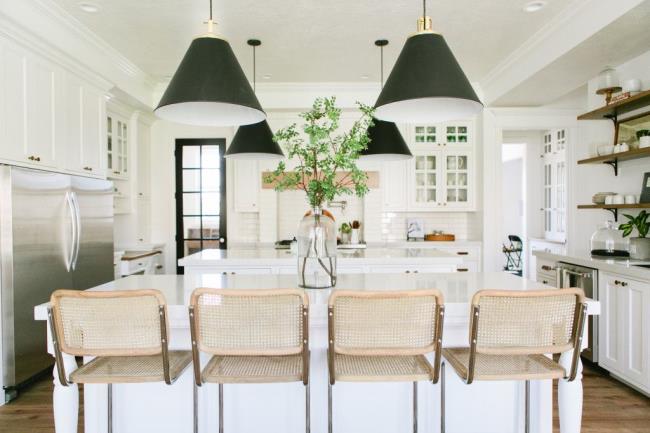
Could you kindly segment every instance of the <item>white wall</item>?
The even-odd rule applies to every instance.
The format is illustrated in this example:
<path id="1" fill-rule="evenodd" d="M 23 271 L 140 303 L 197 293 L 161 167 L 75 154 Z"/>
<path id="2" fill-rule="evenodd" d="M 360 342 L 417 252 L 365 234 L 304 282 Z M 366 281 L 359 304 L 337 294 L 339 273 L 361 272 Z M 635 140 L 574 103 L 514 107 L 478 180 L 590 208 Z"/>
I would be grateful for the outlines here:
<path id="1" fill-rule="evenodd" d="M 647 158 L 619 163 L 619 176 L 614 176 L 613 169 L 605 165 L 576 165 L 574 183 L 570 186 L 576 199 L 569 202 L 575 204 L 590 204 L 593 193 L 610 191 L 625 194 L 640 194 L 644 173 L 650 171 L 650 163 Z M 588 254 L 590 249 L 589 239 L 599 224 L 607 220 L 613 220 L 612 214 L 602 210 L 577 210 L 574 205 L 570 210 L 570 221 L 569 234 L 573 240 L 569 246 L 569 254 Z M 596 149 L 600 144 L 613 144 L 614 132 L 613 123 L 607 119 L 597 121 L 579 121 L 578 126 L 579 142 L 567 150 L 574 152 L 573 161 L 590 157 L 596 155 Z M 637 78 L 642 79 L 642 89 L 650 89 L 650 50 L 644 54 L 616 68 L 622 84 L 626 79 Z M 588 111 L 604 105 L 604 97 L 595 94 L 597 86 L 597 76 L 588 82 Z M 643 108 L 640 112 L 648 112 L 650 108 Z M 624 213 L 637 214 L 631 210 Z M 619 218 L 619 223 L 624 221 L 624 218 Z"/>
<path id="2" fill-rule="evenodd" d="M 504 198 L 503 202 L 502 223 L 505 230 L 503 235 L 516 235 L 523 239 L 525 237 L 524 232 L 524 193 L 526 181 L 523 176 L 524 173 L 523 152 L 522 148 L 522 155 L 517 158 L 507 160 L 503 162 L 503 172 L 502 193 Z M 510 145 L 504 144 L 504 147 L 511 146 L 523 147 L 526 145 Z M 504 236 L 504 243 L 506 239 Z"/>
<path id="3" fill-rule="evenodd" d="M 176 218 L 174 194 L 175 194 L 175 160 L 174 156 L 175 140 L 179 138 L 225 138 L 228 146 L 234 133 L 232 128 L 201 127 L 182 125 L 158 119 L 152 126 L 151 133 L 151 237 L 153 243 L 161 242 L 166 244 L 165 257 L 165 267 L 166 273 L 175 273 L 176 267 L 176 247 L 175 240 L 176 228 L 175 224 Z M 236 229 L 236 218 L 230 218 L 231 208 L 232 182 L 227 182 L 228 222 L 228 231 Z"/>

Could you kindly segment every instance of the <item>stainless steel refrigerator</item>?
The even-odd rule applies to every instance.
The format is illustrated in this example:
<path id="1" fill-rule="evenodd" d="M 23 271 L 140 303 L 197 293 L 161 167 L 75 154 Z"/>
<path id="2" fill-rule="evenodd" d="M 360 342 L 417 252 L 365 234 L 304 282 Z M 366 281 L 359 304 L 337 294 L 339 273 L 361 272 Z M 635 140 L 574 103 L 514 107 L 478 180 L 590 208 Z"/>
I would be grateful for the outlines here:
<path id="1" fill-rule="evenodd" d="M 53 364 L 53 358 L 46 352 L 46 328 L 43 323 L 34 321 L 33 307 L 47 301 L 52 291 L 62 288 L 83 290 L 113 279 L 113 182 L 107 181 L 0 165 L 0 303 L 2 310 L 2 371 L 3 387 L 8 391 L 19 387 L 35 375 Z"/>

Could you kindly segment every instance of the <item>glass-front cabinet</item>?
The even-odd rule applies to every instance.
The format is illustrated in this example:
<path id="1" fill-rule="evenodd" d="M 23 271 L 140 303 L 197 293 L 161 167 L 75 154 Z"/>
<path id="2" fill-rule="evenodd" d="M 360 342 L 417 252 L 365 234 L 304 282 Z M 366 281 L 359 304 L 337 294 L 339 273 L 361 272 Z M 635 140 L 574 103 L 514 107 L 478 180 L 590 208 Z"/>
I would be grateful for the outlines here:
<path id="1" fill-rule="evenodd" d="M 543 204 L 542 208 L 543 216 L 544 235 L 545 239 L 561 242 L 566 240 L 567 177 L 566 149 L 568 140 L 568 133 L 566 129 L 556 129 L 543 133 L 542 153 L 543 179 L 542 185 L 543 189 Z"/>
<path id="2" fill-rule="evenodd" d="M 472 134 L 472 121 L 431 125 L 416 125 L 411 128 L 410 147 L 415 157 L 410 162 L 409 179 L 407 189 L 409 200 L 408 209 L 418 210 L 461 211 L 474 210 L 475 204 L 473 199 L 474 189 L 473 179 L 474 175 L 474 148 Z"/>
<path id="3" fill-rule="evenodd" d="M 106 167 L 108 178 L 128 179 L 129 171 L 129 139 L 128 120 L 113 113 L 108 113 L 107 118 L 107 150 Z"/>

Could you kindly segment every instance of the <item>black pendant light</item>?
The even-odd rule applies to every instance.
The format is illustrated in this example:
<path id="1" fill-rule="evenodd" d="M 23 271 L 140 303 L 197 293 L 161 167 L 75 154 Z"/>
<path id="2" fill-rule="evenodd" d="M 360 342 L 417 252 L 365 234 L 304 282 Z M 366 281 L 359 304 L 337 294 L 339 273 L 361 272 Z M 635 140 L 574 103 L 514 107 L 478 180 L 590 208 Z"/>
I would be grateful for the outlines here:
<path id="1" fill-rule="evenodd" d="M 432 31 L 431 18 L 426 15 L 426 0 L 423 0 L 423 15 L 418 21 L 418 32 L 408 38 L 385 85 L 375 105 L 375 116 L 384 121 L 430 123 L 452 120 L 458 120 L 472 117 L 480 112 L 484 107 L 441 34 Z"/>
<path id="2" fill-rule="evenodd" d="M 260 122 L 266 117 L 228 42 L 215 34 L 213 30 L 214 22 L 212 18 L 212 0 L 210 0 L 210 18 L 208 22 L 208 33 L 193 40 L 155 110 L 156 115 L 163 119 L 185 124 L 217 126 L 235 126 Z"/>
<path id="3" fill-rule="evenodd" d="M 266 120 L 265 121 L 239 127 L 230 145 L 225 153 L 225 157 L 231 159 L 282 159 L 284 155 L 279 145 L 273 138 L 273 134 Z M 247 40 L 248 45 L 253 46 L 253 90 L 256 91 L 256 47 L 261 45 L 261 41 L 255 39 Z"/>
<path id="4" fill-rule="evenodd" d="M 409 159 L 413 156 L 395 123 L 381 120 L 374 118 L 373 123 L 368 129 L 368 136 L 370 140 L 366 148 L 361 152 L 361 156 L 365 161 L 370 159 L 377 160 L 388 161 Z M 381 85 L 383 89 L 383 48 L 388 44 L 388 40 L 377 40 L 374 44 L 380 47 L 380 69 Z"/>

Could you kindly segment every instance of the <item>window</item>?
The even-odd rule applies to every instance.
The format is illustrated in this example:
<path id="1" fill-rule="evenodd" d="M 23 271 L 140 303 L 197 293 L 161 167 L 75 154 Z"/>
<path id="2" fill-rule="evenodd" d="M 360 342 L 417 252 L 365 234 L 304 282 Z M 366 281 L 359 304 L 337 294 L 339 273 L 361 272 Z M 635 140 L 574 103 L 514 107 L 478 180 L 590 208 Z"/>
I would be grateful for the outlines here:
<path id="1" fill-rule="evenodd" d="M 227 245 L 226 238 L 226 214 L 225 161 L 223 157 L 225 150 L 225 139 L 178 139 L 176 143 L 176 189 L 177 229 L 176 237 L 177 245 L 177 257 L 180 258 L 207 249 L 225 249 Z M 180 274 L 183 268 L 179 268 Z"/>

